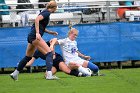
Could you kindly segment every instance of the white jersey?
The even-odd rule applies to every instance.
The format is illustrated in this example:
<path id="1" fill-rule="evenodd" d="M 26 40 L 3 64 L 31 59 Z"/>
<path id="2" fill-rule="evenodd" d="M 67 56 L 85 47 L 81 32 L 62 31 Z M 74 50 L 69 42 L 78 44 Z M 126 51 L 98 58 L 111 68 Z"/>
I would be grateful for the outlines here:
<path id="1" fill-rule="evenodd" d="M 62 50 L 63 56 L 66 62 L 67 65 L 69 62 L 77 61 L 78 60 L 82 60 L 83 61 L 78 55 L 78 53 L 76 51 L 78 50 L 77 46 L 77 42 L 75 40 L 73 41 L 68 38 L 64 38 L 66 39 L 59 39 L 58 42 Z"/>

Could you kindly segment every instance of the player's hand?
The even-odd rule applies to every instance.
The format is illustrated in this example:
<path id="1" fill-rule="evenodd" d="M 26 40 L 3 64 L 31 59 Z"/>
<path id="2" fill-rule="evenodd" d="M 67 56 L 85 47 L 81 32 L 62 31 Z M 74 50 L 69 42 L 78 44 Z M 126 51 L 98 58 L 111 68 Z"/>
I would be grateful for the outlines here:
<path id="1" fill-rule="evenodd" d="M 41 35 L 38 33 L 36 33 L 36 39 L 39 40 L 41 39 Z"/>
<path id="2" fill-rule="evenodd" d="M 59 34 L 56 32 L 52 32 L 52 35 L 57 36 Z"/>
<path id="3" fill-rule="evenodd" d="M 85 61 L 86 60 L 90 60 L 92 58 L 89 56 L 84 56 Z"/>
<path id="4" fill-rule="evenodd" d="M 52 46 L 50 46 L 51 51 L 54 51 L 54 47 Z"/>

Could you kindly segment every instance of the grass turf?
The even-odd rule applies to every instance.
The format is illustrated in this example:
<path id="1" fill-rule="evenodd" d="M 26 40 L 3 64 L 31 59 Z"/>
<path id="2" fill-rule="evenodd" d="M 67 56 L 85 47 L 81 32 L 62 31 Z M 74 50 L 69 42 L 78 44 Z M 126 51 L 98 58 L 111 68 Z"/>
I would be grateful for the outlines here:
<path id="1" fill-rule="evenodd" d="M 67 75 L 61 72 L 58 72 L 56 75 L 62 79 L 56 80 L 45 80 L 44 77 L 44 73 L 21 73 L 19 76 L 19 81 L 13 81 L 9 76 L 9 74 L 1 74 L 0 77 L 0 93 L 139 93 L 140 83 L 140 68 L 137 68 L 133 69 L 116 69 L 106 70 L 102 70 L 99 72 L 106 74 L 106 76 L 102 76 L 86 77 L 76 77 Z"/>

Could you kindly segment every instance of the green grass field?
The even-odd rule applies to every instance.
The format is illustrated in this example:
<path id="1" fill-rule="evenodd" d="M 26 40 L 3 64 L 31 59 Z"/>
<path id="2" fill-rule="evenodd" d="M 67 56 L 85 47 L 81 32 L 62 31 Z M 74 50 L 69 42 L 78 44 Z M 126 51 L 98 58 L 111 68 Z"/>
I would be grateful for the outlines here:
<path id="1" fill-rule="evenodd" d="M 58 72 L 56 75 L 62 79 L 56 80 L 45 80 L 44 77 L 44 73 L 40 72 L 41 73 L 21 73 L 19 76 L 19 80 L 17 81 L 13 81 L 9 76 L 9 74 L 0 74 L 0 93 L 139 93 L 140 87 L 140 68 L 137 68 L 133 69 L 115 69 L 107 70 L 109 69 L 103 70 L 102 70 L 99 72 L 106 74 L 106 76 L 102 76 L 86 77 L 76 77 L 67 75 L 61 72 Z"/>

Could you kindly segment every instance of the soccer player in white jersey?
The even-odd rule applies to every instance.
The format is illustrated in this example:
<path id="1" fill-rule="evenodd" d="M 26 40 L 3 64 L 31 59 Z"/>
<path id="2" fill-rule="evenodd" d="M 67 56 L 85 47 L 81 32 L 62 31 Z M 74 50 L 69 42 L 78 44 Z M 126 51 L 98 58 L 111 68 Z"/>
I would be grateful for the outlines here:
<path id="1" fill-rule="evenodd" d="M 71 70 L 74 69 L 78 69 L 78 71 L 84 74 L 88 74 L 86 75 L 91 76 L 91 73 L 88 72 L 86 68 L 88 68 L 93 71 L 94 76 L 95 75 L 99 75 L 98 74 L 99 69 L 97 65 L 93 64 L 94 63 L 87 61 L 91 59 L 91 57 L 90 56 L 86 56 L 78 51 L 77 44 L 77 42 L 75 40 L 78 34 L 78 30 L 74 28 L 72 28 L 68 33 L 68 37 L 66 38 L 57 40 L 58 39 L 54 38 L 56 40 L 53 40 L 54 42 L 52 43 L 57 44 L 59 44 L 62 50 L 63 56 L 66 64 Z"/>

